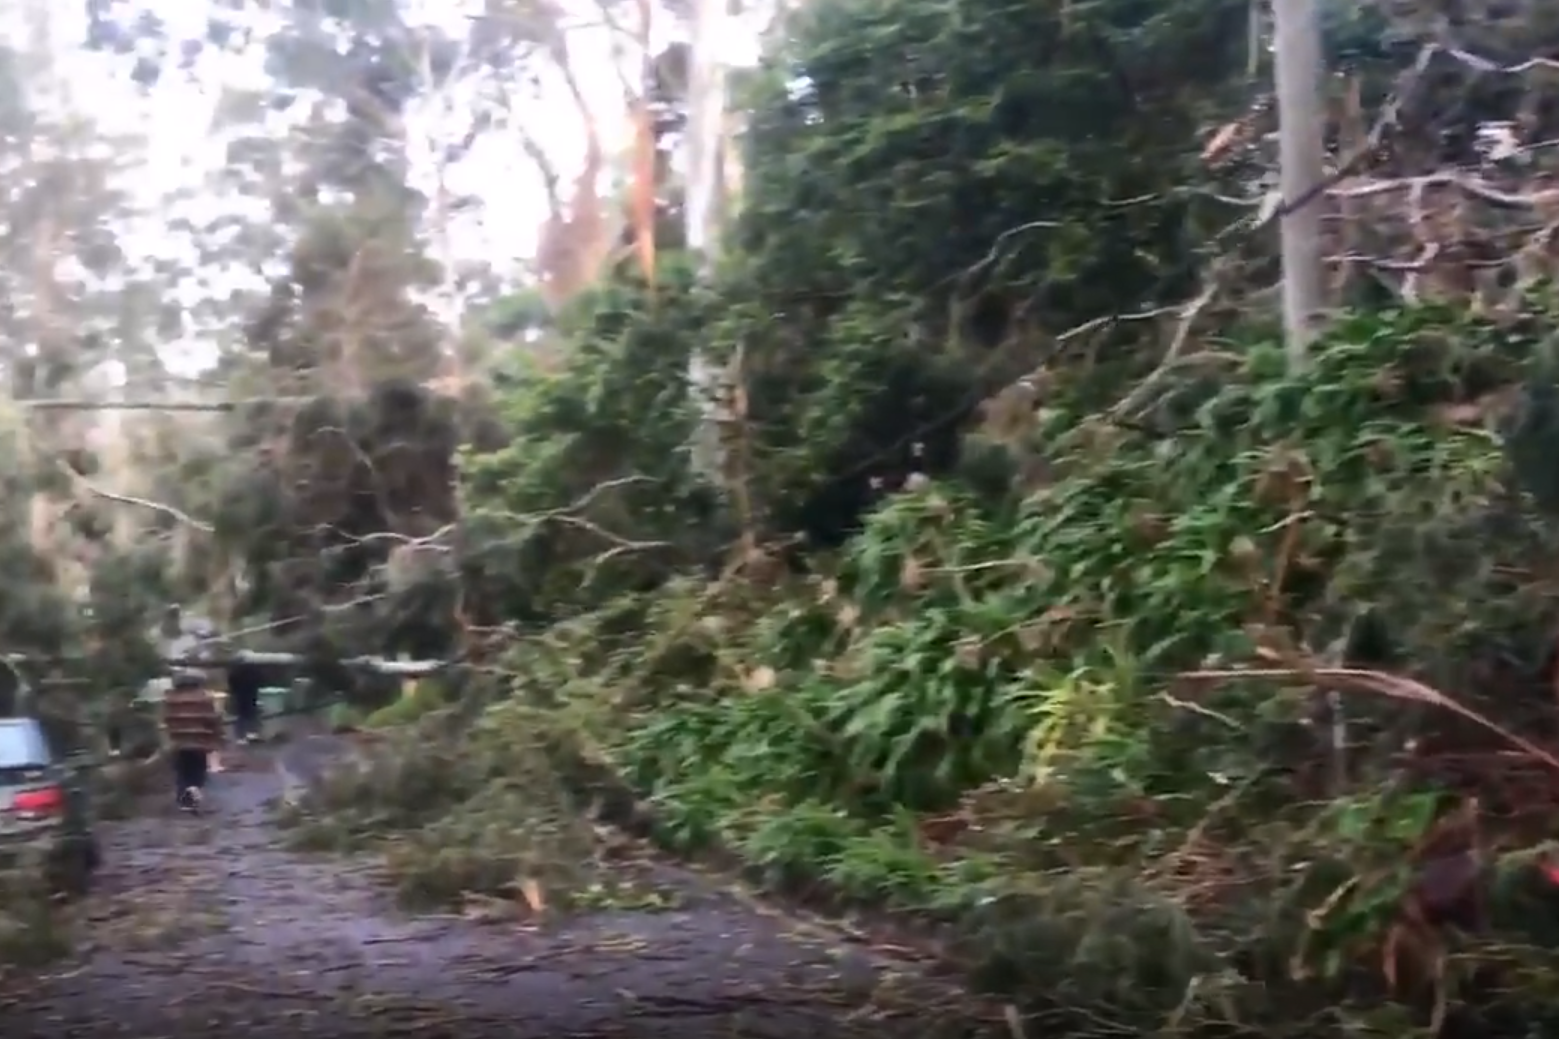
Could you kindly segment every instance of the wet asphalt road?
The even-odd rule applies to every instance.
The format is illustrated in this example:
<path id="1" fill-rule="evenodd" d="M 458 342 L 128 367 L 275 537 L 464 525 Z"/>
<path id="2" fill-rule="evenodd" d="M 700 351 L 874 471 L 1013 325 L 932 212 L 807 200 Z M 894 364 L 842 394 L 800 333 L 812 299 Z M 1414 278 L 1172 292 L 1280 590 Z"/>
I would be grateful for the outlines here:
<path id="1" fill-rule="evenodd" d="M 410 916 L 396 910 L 369 862 L 289 853 L 270 821 L 270 807 L 288 783 L 304 781 L 336 752 L 328 737 L 307 737 L 281 750 L 255 750 L 213 781 L 211 812 L 200 818 L 178 816 L 161 801 L 144 815 L 105 827 L 105 864 L 97 890 L 77 911 L 86 917 L 87 947 L 40 973 L 0 974 L 0 1033 L 7 1039 L 31 1036 L 170 1036 L 242 1031 L 246 1036 L 417 1036 L 594 1037 L 642 1035 L 834 1039 L 858 1035 L 965 1035 L 965 1025 L 913 1012 L 929 985 L 914 966 L 760 907 L 690 873 L 678 879 L 690 895 L 667 908 L 592 913 L 544 925 L 513 918 L 483 924 L 455 916 Z"/>

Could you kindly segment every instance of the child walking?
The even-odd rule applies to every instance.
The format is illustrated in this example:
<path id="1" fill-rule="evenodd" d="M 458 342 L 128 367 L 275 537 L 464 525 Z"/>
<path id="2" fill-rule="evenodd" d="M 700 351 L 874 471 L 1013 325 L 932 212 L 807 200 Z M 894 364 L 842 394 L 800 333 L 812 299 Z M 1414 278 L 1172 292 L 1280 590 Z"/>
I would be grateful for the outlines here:
<path id="1" fill-rule="evenodd" d="M 214 698 L 206 686 L 204 673 L 196 670 L 181 670 L 174 675 L 171 688 L 165 694 L 162 705 L 163 728 L 170 750 L 177 802 L 181 809 L 197 812 L 203 803 L 206 781 L 211 769 L 211 758 L 224 743 L 225 725 Z"/>

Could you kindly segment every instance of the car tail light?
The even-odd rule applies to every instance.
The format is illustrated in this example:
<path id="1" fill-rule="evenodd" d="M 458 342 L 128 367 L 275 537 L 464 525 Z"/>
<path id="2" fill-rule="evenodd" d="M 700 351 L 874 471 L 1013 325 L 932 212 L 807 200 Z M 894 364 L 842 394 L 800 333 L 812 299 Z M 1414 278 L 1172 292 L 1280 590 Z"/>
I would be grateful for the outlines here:
<path id="1" fill-rule="evenodd" d="M 11 811 L 24 818 L 39 818 L 62 813 L 65 803 L 63 791 L 58 787 L 52 786 L 18 792 L 12 798 Z"/>

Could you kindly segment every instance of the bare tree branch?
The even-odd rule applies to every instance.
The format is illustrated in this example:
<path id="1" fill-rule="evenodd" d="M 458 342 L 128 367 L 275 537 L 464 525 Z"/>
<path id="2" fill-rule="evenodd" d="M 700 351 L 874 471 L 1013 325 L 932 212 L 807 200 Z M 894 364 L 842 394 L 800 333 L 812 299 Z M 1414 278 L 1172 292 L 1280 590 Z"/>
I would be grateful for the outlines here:
<path id="1" fill-rule="evenodd" d="M 170 517 L 184 525 L 207 534 L 214 533 L 214 525 L 195 519 L 184 512 L 170 505 L 138 497 L 111 492 L 97 486 L 65 462 L 61 461 L 56 465 L 74 484 L 94 496 L 109 501 L 154 511 Z"/>

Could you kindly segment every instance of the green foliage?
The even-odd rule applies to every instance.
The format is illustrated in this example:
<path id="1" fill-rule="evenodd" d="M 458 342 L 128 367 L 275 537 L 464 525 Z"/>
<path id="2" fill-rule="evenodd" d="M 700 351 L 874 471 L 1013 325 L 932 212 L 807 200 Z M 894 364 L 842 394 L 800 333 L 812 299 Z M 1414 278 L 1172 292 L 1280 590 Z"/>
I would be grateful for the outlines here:
<path id="1" fill-rule="evenodd" d="M 699 343 L 706 307 L 688 272 L 672 266 L 653 291 L 642 284 L 611 283 L 583 299 L 564 322 L 571 347 L 560 371 L 546 372 L 520 358 L 502 383 L 509 388 L 498 404 L 510 441 L 498 451 L 467 455 L 464 466 L 471 546 L 466 568 L 481 602 L 500 603 L 504 618 L 546 618 L 604 600 L 626 589 L 653 587 L 676 569 L 711 554 L 715 501 L 708 484 L 692 469 L 687 447 L 702 413 L 686 382 L 689 360 Z"/>
<path id="2" fill-rule="evenodd" d="M 1472 326 L 1425 311 L 1343 321 L 1305 373 L 1286 375 L 1277 345 L 1255 343 L 1227 382 L 1188 403 L 1189 421 L 1167 436 L 1109 427 L 1059 411 L 1038 433 L 1067 474 L 1011 511 L 988 510 L 953 488 L 935 485 L 898 496 L 877 512 L 841 557 L 836 577 L 812 582 L 808 600 L 789 597 L 750 627 L 733 670 L 767 676 L 759 690 L 661 707 L 636 729 L 625 750 L 630 775 L 674 800 L 720 776 L 731 804 L 770 794 L 845 806 L 874 817 L 897 806 L 919 811 L 947 809 L 971 787 L 1027 769 L 1031 776 L 1061 779 L 1094 796 L 1158 796 L 1255 776 L 1271 764 L 1213 726 L 1174 717 L 1151 692 L 1163 677 L 1213 659 L 1245 662 L 1264 649 L 1323 644 L 1362 605 L 1382 604 L 1413 646 L 1466 644 L 1461 596 L 1428 598 L 1416 552 L 1442 552 L 1459 516 L 1487 509 L 1500 497 L 1504 467 L 1500 446 L 1480 431 L 1435 423 L 1428 406 L 1463 395 L 1468 380 L 1516 376 L 1523 342 L 1489 329 L 1466 345 Z M 1238 742 L 1278 740 L 1304 702 L 1255 704 L 1268 693 L 1237 689 L 1202 702 L 1241 713 Z M 1489 575 L 1469 560 L 1434 559 L 1439 590 L 1478 589 Z"/>
<path id="3" fill-rule="evenodd" d="M 707 347 L 718 357 L 739 356 L 748 397 L 750 481 L 763 517 L 770 526 L 834 545 L 853 531 L 859 518 L 911 471 L 946 473 L 956 462 L 960 432 L 980 399 L 1051 353 L 1050 336 L 1085 320 L 1186 295 L 1194 276 L 1193 247 L 1197 234 L 1231 215 L 1178 191 L 1197 158 L 1192 142 L 1242 62 L 1248 4 L 1202 0 L 1165 10 L 1130 0 L 1078 6 L 1057 0 L 999 0 L 969 8 L 898 0 L 874 6 L 827 3 L 798 10 L 751 88 L 742 206 L 730 235 L 733 248 L 712 289 L 721 304 Z"/>
<path id="4" fill-rule="evenodd" d="M 80 619 L 57 580 L 57 569 L 34 549 L 29 522 L 31 496 L 38 491 L 37 465 L 19 417 L 14 412 L 0 415 L 0 494 L 6 506 L 0 513 L 0 577 L 11 591 L 0 603 L 0 647 L 7 653 L 55 654 L 74 644 L 80 633 Z"/>
<path id="5" fill-rule="evenodd" d="M 333 626 L 321 619 L 306 628 L 309 637 L 327 637 L 350 648 L 345 654 L 409 652 L 433 657 L 446 651 L 454 635 L 447 576 L 435 567 L 418 579 L 396 584 L 387 562 L 396 545 L 446 532 L 455 515 L 456 454 L 462 433 L 456 402 L 404 380 L 383 379 L 359 397 L 318 396 L 288 413 L 261 407 L 243 415 L 231 435 L 237 461 L 215 467 L 215 549 L 222 559 L 241 559 L 250 584 L 236 610 L 295 622 L 327 604 L 364 599 L 369 591 L 386 593 L 375 611 L 336 612 Z"/>
<path id="6" fill-rule="evenodd" d="M 827 287 L 852 299 L 927 293 L 946 301 L 960 272 L 975 271 L 995 295 L 1037 307 L 1060 325 L 1122 307 L 1190 274 L 1174 270 L 1183 245 L 1184 205 L 1121 207 L 1111 202 L 1157 193 L 1188 170 L 1198 105 L 1224 85 L 1244 60 L 1244 5 L 1208 0 L 1164 8 L 1137 0 L 1118 0 L 1078 7 L 1055 0 L 1001 0 L 958 11 L 914 0 L 867 6 L 832 3 L 809 6 L 792 16 L 784 46 L 771 57 L 771 75 L 755 88 L 744 212 L 736 237 L 744 253 L 763 266 L 754 275 L 793 293 L 801 286 Z M 1017 225 L 1036 219 L 1046 224 L 1019 235 Z M 1017 238 L 983 265 L 996 244 Z"/>
<path id="7" fill-rule="evenodd" d="M 520 699 L 501 703 L 469 729 L 456 728 L 457 715 L 448 709 L 422 715 L 327 774 L 288 817 L 296 844 L 318 850 L 355 848 L 389 839 L 387 866 L 401 896 L 410 904 L 458 903 L 467 895 L 520 896 L 515 886 L 529 879 L 541 885 L 549 899 L 560 900 L 592 872 L 593 835 L 581 809 L 591 794 L 580 774 L 575 740 L 554 716 L 538 711 Z"/>
<path id="8" fill-rule="evenodd" d="M 1048 353 L 1047 336 L 1082 320 L 1182 295 L 1191 283 L 1195 231 L 1231 215 L 1176 191 L 1197 158 L 1196 133 L 1244 60 L 1245 3 L 1203 0 L 1164 13 L 1133 0 L 1078 6 L 1054 0 L 988 3 L 977 11 L 897 0 L 882 8 L 826 4 L 796 13 L 750 89 L 742 204 L 721 269 L 697 292 L 675 262 L 664 265 L 654 292 L 614 283 L 589 298 L 552 338 L 566 347 L 563 371 L 525 378 L 503 395 L 511 446 L 467 465 L 484 541 L 521 542 L 483 550 L 482 576 L 555 572 L 558 589 L 490 589 L 512 617 L 541 618 L 534 604 L 583 585 L 585 600 L 600 601 L 597 573 L 551 563 L 580 553 L 581 531 L 515 537 L 539 512 L 567 506 L 605 479 L 631 474 L 649 479 L 609 495 L 645 527 L 642 539 L 687 544 L 665 531 L 701 527 L 706 556 L 718 525 L 685 457 L 703 403 L 689 398 L 684 373 L 695 354 L 730 370 L 744 389 L 739 439 L 727 445 L 759 522 L 769 533 L 803 533 L 820 545 L 839 544 L 872 506 L 913 472 L 946 473 L 956 465 L 962 431 L 979 400 Z M 663 559 L 627 550 L 613 557 L 610 586 L 658 581 L 666 572 Z M 507 307 L 533 326 L 527 302 Z"/>
<path id="9" fill-rule="evenodd" d="M 354 731 L 362 727 L 366 722 L 363 712 L 360 708 L 348 703 L 340 702 L 331 705 L 326 713 L 326 720 L 331 732 L 342 733 Z"/>
<path id="10" fill-rule="evenodd" d="M 912 0 L 872 9 L 827 4 L 798 13 L 752 88 L 746 183 L 727 261 L 701 291 L 672 262 L 654 291 L 613 283 L 588 299 L 554 337 L 567 346 L 563 371 L 517 379 L 501 407 L 514 440 L 507 449 L 469 460 L 468 480 L 490 533 L 477 540 L 521 543 L 484 551 L 483 575 L 554 573 L 560 589 L 542 592 L 525 577 L 501 595 L 509 616 L 540 617 L 533 604 L 578 587 L 599 602 L 596 573 L 551 563 L 597 545 L 578 530 L 514 537 L 539 512 L 565 507 L 606 479 L 637 474 L 645 483 L 609 494 L 649 540 L 687 543 L 666 533 L 694 523 L 709 537 L 716 526 L 705 491 L 688 471 L 685 451 L 702 411 L 686 390 L 687 363 L 696 354 L 731 369 L 745 389 L 740 441 L 728 444 L 761 523 L 770 533 L 802 532 L 821 544 L 837 544 L 909 471 L 948 472 L 956 463 L 960 433 L 981 396 L 1038 360 L 1048 330 L 1183 292 L 1192 276 L 1189 228 L 1215 218 L 1172 191 L 1194 160 L 1198 123 L 1240 61 L 1246 4 L 1203 0 L 1164 15 L 1127 0 L 1083 7 L 1040 0 L 958 12 Z M 626 551 L 614 557 L 611 587 L 664 577 L 664 559 Z M 1162 202 L 1122 207 L 1120 199 L 1162 195 Z"/>
<path id="11" fill-rule="evenodd" d="M 417 683 L 414 689 L 368 715 L 362 722 L 364 728 L 385 728 L 410 724 L 448 705 L 449 698 L 443 688 L 435 682 L 425 680 Z"/>
<path id="12" fill-rule="evenodd" d="M 162 551 L 141 549 L 122 553 L 104 553 L 97 561 L 90 579 L 90 636 L 99 653 L 93 675 L 103 684 L 118 688 L 134 688 L 157 668 L 157 647 L 152 644 L 150 618 L 156 617 L 175 597 L 169 594 L 168 561 Z"/>
<path id="13" fill-rule="evenodd" d="M 429 76 L 448 76 L 467 42 L 485 42 L 480 62 L 493 55 L 491 32 L 480 40 L 407 21 L 403 3 L 367 0 L 275 4 L 263 29 L 244 28 L 237 9 L 216 12 L 190 40 L 120 0 L 92 0 L 87 45 L 135 60 L 134 78 L 148 84 L 173 67 L 216 52 L 264 62 L 263 83 L 226 94 L 218 118 L 229 147 L 219 190 L 244 192 L 266 215 L 258 220 L 227 214 L 202 231 L 222 240 L 207 261 L 266 268 L 270 289 L 258 306 L 240 304 L 242 343 L 219 359 L 220 375 L 235 398 L 312 398 L 308 407 L 247 406 L 225 418 L 229 452 L 220 457 L 185 457 L 181 484 L 205 480 L 213 490 L 199 515 L 216 515 L 217 546 L 201 546 L 199 592 L 243 569 L 250 580 L 238 612 L 266 613 L 276 620 L 311 617 L 319 607 L 368 597 L 393 542 L 382 535 L 423 539 L 453 520 L 453 453 L 461 429 L 452 404 L 422 391 L 446 364 L 446 332 L 423 298 L 445 278 L 424 248 L 425 197 L 411 185 L 402 118 Z M 446 650 L 453 634 L 449 596 L 406 596 L 353 631 L 353 651 Z M 291 110 L 304 121 L 295 134 L 276 135 L 266 116 Z M 415 38 L 419 60 L 408 60 L 405 44 Z M 322 102 L 298 107 L 305 96 Z"/>
<path id="14" fill-rule="evenodd" d="M 13 539 L 0 534 L 0 571 L 17 591 L 0 606 L 0 629 L 9 652 L 57 653 L 74 642 L 79 632 L 79 617 L 56 582 L 53 568 L 46 559 L 41 559 L 22 535 Z"/>
<path id="15" fill-rule="evenodd" d="M 1341 314 L 1302 372 L 1249 326 L 1201 349 L 1211 374 L 1156 373 L 1117 406 L 1125 377 L 1157 366 L 1162 344 L 1107 336 L 1075 363 L 1053 337 L 1078 322 L 1184 298 L 1226 205 L 1184 190 L 1204 127 L 1246 109 L 1247 3 L 1025 0 L 956 8 L 896 0 L 881 5 L 812 4 L 795 15 L 753 88 L 743 205 L 721 266 L 699 284 L 672 259 L 653 288 L 617 273 L 554 327 L 517 302 L 501 317 L 547 335 L 547 363 L 517 364 L 497 403 L 511 442 L 463 458 L 467 603 L 482 622 L 529 629 L 503 663 L 513 683 L 408 724 L 421 740 L 322 791 L 304 831 L 339 838 L 393 832 L 402 890 L 443 899 L 586 859 L 588 840 L 567 815 L 616 775 L 647 800 L 658 836 L 684 849 L 724 847 L 772 885 L 951 918 L 964 962 L 980 984 L 1025 1007 L 1062 1005 L 1082 1030 L 1302 1034 L 1327 1012 L 1341 1034 L 1382 1034 L 1406 1012 L 1354 998 L 1415 879 L 1411 862 L 1452 793 L 1392 776 L 1403 738 L 1444 735 L 1431 709 L 1347 700 L 1349 775 L 1330 803 L 1315 801 L 1329 750 L 1315 722 L 1316 687 L 1304 674 L 1230 678 L 1227 669 L 1323 660 L 1373 625 L 1415 674 L 1460 694 L 1488 649 L 1552 643 L 1551 589 L 1510 575 L 1559 549 L 1539 514 L 1552 450 L 1540 355 L 1552 313 L 1540 304 L 1496 321 L 1432 306 Z M 752 504 L 758 536 L 804 533 L 811 541 L 782 559 L 749 552 L 710 581 L 732 532 L 688 450 L 707 419 L 686 378 L 695 359 L 721 365 L 740 385 L 722 429 L 726 488 Z M 1030 371 L 1033 395 L 1009 435 L 982 440 L 976 482 L 958 466 L 976 403 Z M 1527 410 L 1505 442 L 1484 422 L 1456 418 L 1525 383 Z M 1479 687 L 1514 728 L 1534 704 Z M 461 714 L 478 719 L 462 737 L 430 732 Z"/>
<path id="16" fill-rule="evenodd" d="M 1330 804 L 1308 805 L 1296 790 L 1325 750 L 1304 722 L 1314 695 L 1303 683 L 1224 682 L 1180 690 L 1175 676 L 1207 666 L 1259 665 L 1263 654 L 1313 653 L 1377 616 L 1420 674 L 1453 682 L 1490 643 L 1513 635 L 1507 570 L 1551 535 L 1514 486 L 1507 446 L 1480 425 L 1446 421 L 1445 412 L 1534 377 L 1543 311 L 1499 325 L 1433 307 L 1343 318 L 1303 372 L 1289 372 L 1277 343 L 1238 344 L 1220 379 L 1172 383 L 1119 424 L 1071 410 L 1056 394 L 1030 435 L 1055 477 L 1020 502 L 995 504 L 944 482 L 893 495 L 821 573 L 765 588 L 666 586 L 641 637 L 604 654 L 571 651 L 572 666 L 534 674 L 562 697 L 631 713 L 609 753 L 630 783 L 649 794 L 663 837 L 681 846 L 732 848 L 769 884 L 955 915 L 980 983 L 1019 999 L 1040 992 L 1131 1027 L 1156 1027 L 1177 1013 L 1202 1023 L 1236 1012 L 1269 1027 L 1351 981 L 1397 915 L 1412 879 L 1411 858 L 1448 800 L 1434 791 L 1375 786 L 1380 760 L 1359 747 L 1360 786 Z M 1190 977 L 1240 962 L 1272 982 L 1300 963 L 1314 982 L 1284 989 L 1288 1011 L 1242 986 L 1181 1004 Z M 1348 708 L 1359 736 L 1440 720 L 1359 702 Z M 928 847 L 924 833 L 958 820 L 954 849 Z M 1011 895 L 1029 906 L 993 915 L 980 907 Z M 1526 706 L 1491 696 L 1504 719 L 1519 720 Z M 1526 607 L 1551 611 L 1527 588 Z M 1552 627 L 1528 615 L 1530 632 Z"/>

